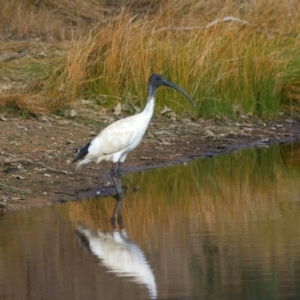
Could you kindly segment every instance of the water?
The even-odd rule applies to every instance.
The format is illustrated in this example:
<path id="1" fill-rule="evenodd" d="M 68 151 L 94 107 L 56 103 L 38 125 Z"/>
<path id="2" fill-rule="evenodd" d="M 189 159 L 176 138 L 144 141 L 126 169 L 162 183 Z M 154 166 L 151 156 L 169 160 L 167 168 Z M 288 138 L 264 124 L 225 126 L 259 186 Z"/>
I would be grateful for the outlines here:
<path id="1" fill-rule="evenodd" d="M 124 182 L 128 187 L 123 206 L 123 229 L 112 229 L 109 220 L 115 204 L 112 198 L 80 201 L 52 207 L 8 214 L 0 217 L 0 300 L 17 299 L 162 299 L 300 299 L 300 145 L 286 145 L 244 151 L 211 159 L 192 161 L 185 165 L 124 175 Z"/>

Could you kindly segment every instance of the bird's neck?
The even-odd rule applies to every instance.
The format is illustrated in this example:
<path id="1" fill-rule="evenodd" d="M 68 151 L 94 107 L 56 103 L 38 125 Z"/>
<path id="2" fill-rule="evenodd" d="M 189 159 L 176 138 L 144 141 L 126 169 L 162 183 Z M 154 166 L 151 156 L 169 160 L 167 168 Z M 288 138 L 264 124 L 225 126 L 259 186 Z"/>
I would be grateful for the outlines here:
<path id="1" fill-rule="evenodd" d="M 154 89 L 151 87 L 149 87 L 148 90 L 148 95 L 147 102 L 146 106 L 143 111 L 143 114 L 147 115 L 149 118 L 149 120 L 152 116 L 154 111 L 155 101 L 155 89 Z"/>

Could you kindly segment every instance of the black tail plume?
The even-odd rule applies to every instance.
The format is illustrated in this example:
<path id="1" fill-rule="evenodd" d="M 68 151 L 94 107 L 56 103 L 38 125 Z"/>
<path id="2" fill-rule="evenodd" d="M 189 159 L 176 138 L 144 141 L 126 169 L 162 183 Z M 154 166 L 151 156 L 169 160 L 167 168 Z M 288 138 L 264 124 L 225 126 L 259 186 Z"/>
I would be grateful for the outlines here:
<path id="1" fill-rule="evenodd" d="M 83 146 L 79 148 L 75 151 L 75 156 L 72 161 L 74 163 L 80 159 L 85 157 L 88 153 L 88 149 L 91 143 L 90 141 L 89 143 L 88 143 Z"/>

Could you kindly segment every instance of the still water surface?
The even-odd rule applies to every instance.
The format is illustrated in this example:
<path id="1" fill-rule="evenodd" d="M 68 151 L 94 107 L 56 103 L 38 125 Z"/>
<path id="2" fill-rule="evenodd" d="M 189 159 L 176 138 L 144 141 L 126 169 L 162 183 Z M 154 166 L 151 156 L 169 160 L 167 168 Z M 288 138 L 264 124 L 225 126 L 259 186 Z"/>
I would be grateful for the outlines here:
<path id="1" fill-rule="evenodd" d="M 300 299 L 300 145 L 285 145 L 267 148 L 252 149 L 210 159 L 191 161 L 185 165 L 124 175 L 124 184 L 128 186 L 123 205 L 123 228 L 112 230 L 109 219 L 115 205 L 113 197 L 69 203 L 52 207 L 8 214 L 0 217 L 0 300 L 21 299 L 194 299 Z"/>

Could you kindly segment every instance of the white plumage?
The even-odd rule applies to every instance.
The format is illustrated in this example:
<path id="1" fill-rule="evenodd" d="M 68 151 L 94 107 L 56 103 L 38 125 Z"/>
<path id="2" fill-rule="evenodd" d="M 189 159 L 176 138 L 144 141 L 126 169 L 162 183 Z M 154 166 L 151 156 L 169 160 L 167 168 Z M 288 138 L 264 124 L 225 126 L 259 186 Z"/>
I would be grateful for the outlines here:
<path id="1" fill-rule="evenodd" d="M 90 143 L 87 154 L 82 161 L 77 164 L 76 169 L 77 170 L 84 166 L 84 165 L 93 161 L 98 163 L 103 160 L 110 161 L 114 163 L 120 162 L 121 163 L 125 161 L 127 154 L 138 146 L 145 133 L 152 116 L 154 105 L 153 105 L 152 109 L 145 110 L 140 113 L 117 121 L 111 124 L 98 134 L 98 136 Z M 149 107 L 154 101 L 154 99 L 148 103 Z"/>
<path id="2" fill-rule="evenodd" d="M 91 251 L 109 271 L 116 273 L 119 277 L 129 277 L 135 282 L 146 286 L 148 290 L 150 299 L 156 299 L 157 295 L 157 290 L 155 278 L 152 270 L 150 267 L 144 254 L 140 248 L 128 238 L 127 234 L 125 229 L 115 230 L 110 233 L 104 233 L 99 230 L 95 231 L 85 227 L 79 222 L 77 225 L 77 231 L 80 235 L 81 240 L 89 242 L 86 244 Z"/>

